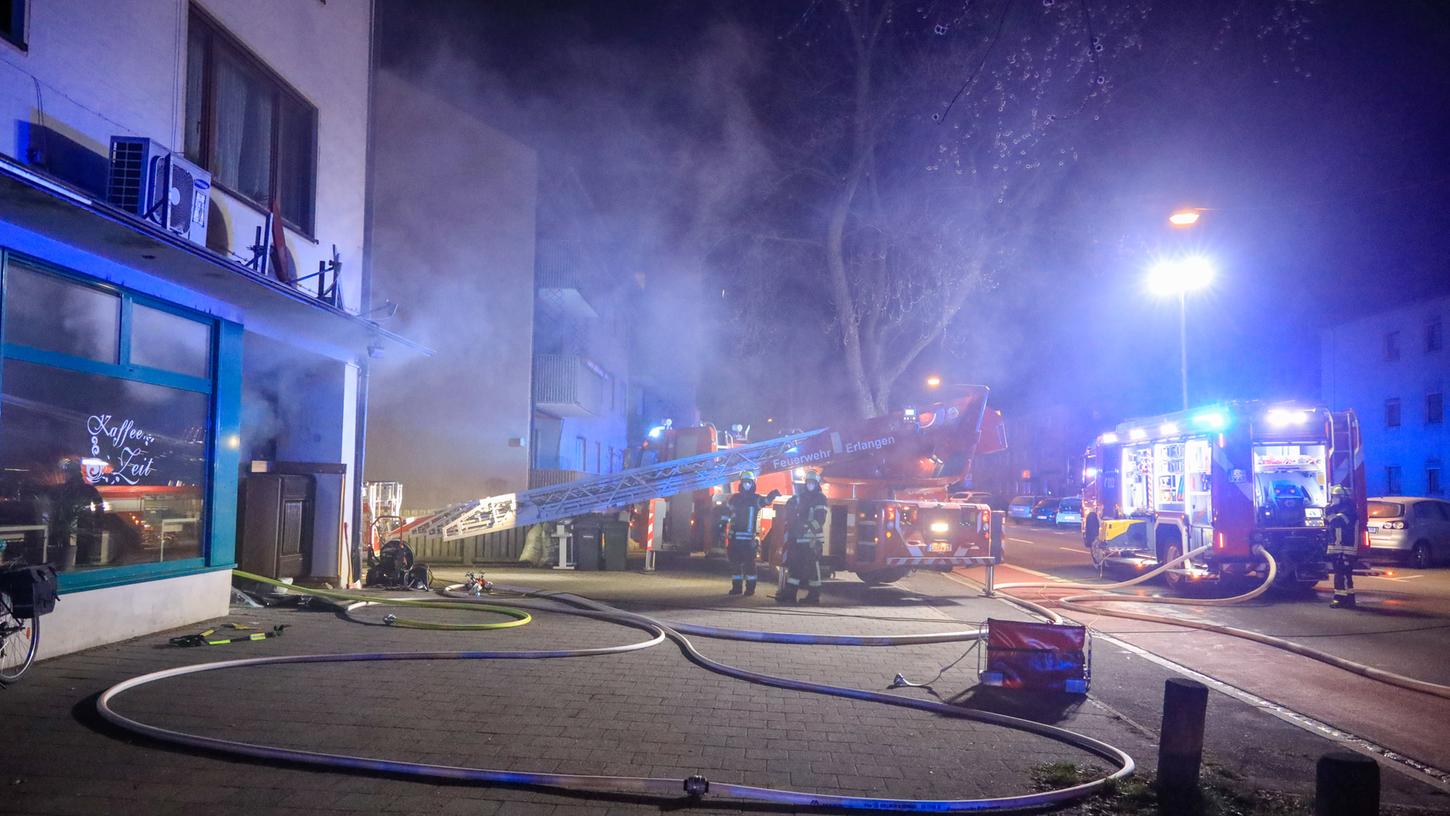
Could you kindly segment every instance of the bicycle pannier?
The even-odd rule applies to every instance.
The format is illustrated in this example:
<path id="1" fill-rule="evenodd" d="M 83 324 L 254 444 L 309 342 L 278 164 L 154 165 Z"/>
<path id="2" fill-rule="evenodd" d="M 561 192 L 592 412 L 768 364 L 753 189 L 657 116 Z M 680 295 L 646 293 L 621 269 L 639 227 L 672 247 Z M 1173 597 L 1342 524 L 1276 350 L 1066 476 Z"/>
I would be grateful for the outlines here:
<path id="1" fill-rule="evenodd" d="M 9 597 L 13 613 L 18 618 L 23 619 L 52 612 L 58 599 L 58 584 L 56 572 L 50 564 L 8 568 L 0 568 L 0 591 Z"/>

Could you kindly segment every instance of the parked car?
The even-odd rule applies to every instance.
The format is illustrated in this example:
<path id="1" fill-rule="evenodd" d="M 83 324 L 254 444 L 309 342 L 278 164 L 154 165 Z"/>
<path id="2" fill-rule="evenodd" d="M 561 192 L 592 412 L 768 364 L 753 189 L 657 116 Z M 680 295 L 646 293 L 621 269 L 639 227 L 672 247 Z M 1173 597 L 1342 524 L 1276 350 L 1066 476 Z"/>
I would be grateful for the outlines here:
<path id="1" fill-rule="evenodd" d="M 1041 497 L 1034 495 L 1022 495 L 1012 499 L 1007 508 L 1007 519 L 1018 523 L 1031 520 L 1033 516 L 1033 508 Z"/>
<path id="2" fill-rule="evenodd" d="M 1060 500 L 1056 512 L 1055 521 L 1056 525 L 1071 525 L 1075 527 L 1080 526 L 1082 522 L 1082 503 L 1080 497 L 1067 497 Z"/>
<path id="3" fill-rule="evenodd" d="M 1368 498 L 1367 524 L 1370 541 L 1370 560 L 1376 562 L 1389 562 L 1407 564 L 1416 568 L 1427 568 L 1450 557 L 1450 503 L 1443 500 L 1418 497 L 1389 496 Z"/>
<path id="4" fill-rule="evenodd" d="M 1032 519 L 1039 524 L 1054 524 L 1056 519 L 1056 515 L 1060 500 L 1057 498 L 1042 498 L 1032 507 Z"/>

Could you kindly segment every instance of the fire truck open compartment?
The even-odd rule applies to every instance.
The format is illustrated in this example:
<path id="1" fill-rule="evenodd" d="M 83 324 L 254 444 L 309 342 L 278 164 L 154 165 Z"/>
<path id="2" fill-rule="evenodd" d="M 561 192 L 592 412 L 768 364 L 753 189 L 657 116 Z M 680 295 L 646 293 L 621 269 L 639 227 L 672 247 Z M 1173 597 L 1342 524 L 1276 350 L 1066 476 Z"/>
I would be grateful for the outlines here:
<path id="1" fill-rule="evenodd" d="M 1322 444 L 1285 444 L 1272 443 L 1253 445 L 1254 498 L 1260 527 L 1281 527 L 1324 526 L 1324 508 L 1327 503 L 1327 464 L 1326 447 Z"/>

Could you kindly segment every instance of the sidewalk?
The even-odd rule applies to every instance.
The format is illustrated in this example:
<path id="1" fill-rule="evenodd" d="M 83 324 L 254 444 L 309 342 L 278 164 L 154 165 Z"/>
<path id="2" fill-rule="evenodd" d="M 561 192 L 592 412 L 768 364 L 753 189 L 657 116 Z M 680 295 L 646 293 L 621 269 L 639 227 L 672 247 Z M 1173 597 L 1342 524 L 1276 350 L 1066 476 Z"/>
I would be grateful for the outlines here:
<path id="1" fill-rule="evenodd" d="M 625 655 L 550 660 L 357 663 L 253 668 L 178 679 L 127 694 L 116 708 L 156 725 L 272 745 L 511 770 L 678 777 L 701 773 L 714 780 L 833 793 L 935 798 L 996 796 L 1030 792 L 1032 769 L 1057 761 L 1102 767 L 1079 749 L 1009 729 L 872 704 L 756 686 L 706 672 L 667 644 Z M 441 632 L 397 629 L 379 624 L 388 609 L 373 607 L 348 622 L 327 611 L 234 609 L 231 621 L 289 625 L 281 639 L 183 650 L 166 645 L 170 632 L 39 663 L 19 685 L 0 692 L 6 722 L 2 813 L 166 814 L 371 813 L 657 813 L 663 804 L 312 770 L 187 752 L 114 732 L 94 714 L 94 695 L 119 680 L 165 667 L 254 656 L 311 653 L 580 647 L 632 642 L 639 631 L 571 616 L 539 612 L 528 626 L 489 632 Z M 847 579 L 830 584 L 822 607 L 782 609 L 771 602 L 768 583 L 755 598 L 726 598 L 721 577 L 695 573 L 564 573 L 546 570 L 488 571 L 495 582 L 574 591 L 661 618 L 739 628 L 846 634 L 929 632 L 963 628 L 955 622 L 1022 615 L 940 574 L 916 576 L 896 587 L 871 588 Z M 778 645 L 695 639 L 702 652 L 728 663 L 776 674 L 882 690 L 899 671 L 910 679 L 927 679 L 966 651 L 964 643 L 882 648 Z M 1121 718 L 1093 695 L 1060 710 L 1025 712 L 1119 746 L 1150 772 L 1157 754 L 1150 730 Z M 1161 680 L 1117 671 L 1122 656 L 1100 646 L 1095 653 L 1095 683 L 1111 687 L 1132 675 L 1146 696 L 1161 696 Z M 944 699 L 974 699 L 976 655 L 969 655 L 935 686 Z M 1266 727 L 1255 748 L 1291 739 L 1305 756 L 1315 751 L 1312 735 Z M 429 610 L 410 617 L 477 622 L 478 613 Z M 737 806 L 708 801 L 686 813 L 741 812 Z M 1214 697 L 1209 716 L 1229 705 Z M 1399 784 L 1386 772 L 1387 790 Z"/>

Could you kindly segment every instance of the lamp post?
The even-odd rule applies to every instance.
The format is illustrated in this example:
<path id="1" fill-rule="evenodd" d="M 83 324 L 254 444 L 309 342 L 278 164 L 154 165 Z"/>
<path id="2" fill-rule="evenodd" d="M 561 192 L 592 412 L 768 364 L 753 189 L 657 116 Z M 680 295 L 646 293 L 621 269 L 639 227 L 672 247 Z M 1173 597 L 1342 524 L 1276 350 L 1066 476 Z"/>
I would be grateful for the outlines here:
<path id="1" fill-rule="evenodd" d="M 1160 296 L 1177 295 L 1180 307 L 1180 371 L 1182 403 L 1185 410 L 1189 408 L 1187 376 L 1186 331 L 1186 293 L 1206 288 L 1212 281 L 1215 273 L 1212 263 L 1206 258 L 1195 255 L 1164 260 L 1157 263 L 1148 271 L 1148 286 L 1153 293 Z"/>

